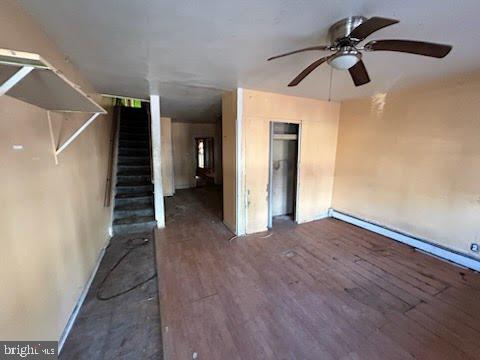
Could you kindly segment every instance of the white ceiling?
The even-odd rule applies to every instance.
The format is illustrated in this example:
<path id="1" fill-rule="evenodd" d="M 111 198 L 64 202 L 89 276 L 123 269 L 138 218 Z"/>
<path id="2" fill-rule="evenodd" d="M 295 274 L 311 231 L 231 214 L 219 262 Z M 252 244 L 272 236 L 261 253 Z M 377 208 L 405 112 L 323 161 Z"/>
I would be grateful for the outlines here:
<path id="1" fill-rule="evenodd" d="M 60 48 L 95 86 L 99 92 L 146 98 L 150 92 L 161 94 L 162 115 L 173 117 L 176 121 L 214 121 L 220 110 L 220 95 L 222 91 L 242 87 L 320 99 L 328 99 L 330 67 L 323 65 L 296 88 L 287 88 L 288 82 L 313 61 L 323 56 L 321 52 L 299 54 L 267 63 L 265 59 L 276 54 L 299 48 L 325 43 L 328 27 L 336 21 L 349 15 L 379 16 L 399 19 L 400 23 L 379 31 L 367 39 L 396 38 L 423 40 L 453 45 L 453 51 L 443 60 L 405 54 L 381 52 L 364 54 L 364 60 L 373 82 L 357 88 L 352 83 L 347 72 L 333 71 L 332 100 L 339 100 L 382 93 L 438 77 L 478 69 L 480 53 L 480 34 L 479 25 L 480 1 L 476 0 L 322 0 L 174 0 L 20 0 L 26 10 L 34 16 Z"/>

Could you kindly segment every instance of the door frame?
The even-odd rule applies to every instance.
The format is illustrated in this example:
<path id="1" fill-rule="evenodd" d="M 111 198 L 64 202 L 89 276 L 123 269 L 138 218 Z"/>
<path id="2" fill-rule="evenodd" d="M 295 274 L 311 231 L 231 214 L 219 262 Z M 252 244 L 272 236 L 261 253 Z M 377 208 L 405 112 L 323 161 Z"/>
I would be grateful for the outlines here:
<path id="1" fill-rule="evenodd" d="M 267 225 L 268 229 L 272 229 L 272 222 L 273 218 L 272 213 L 272 197 L 273 191 L 272 187 L 273 165 L 273 147 L 274 123 L 281 123 L 294 124 L 298 125 L 297 146 L 297 156 L 296 173 L 294 217 L 293 219 L 295 223 L 298 223 L 299 196 L 300 184 L 301 151 L 302 125 L 302 120 L 269 120 L 269 162 L 268 185 L 267 183 L 268 191 L 267 201 L 268 203 L 268 214 Z"/>

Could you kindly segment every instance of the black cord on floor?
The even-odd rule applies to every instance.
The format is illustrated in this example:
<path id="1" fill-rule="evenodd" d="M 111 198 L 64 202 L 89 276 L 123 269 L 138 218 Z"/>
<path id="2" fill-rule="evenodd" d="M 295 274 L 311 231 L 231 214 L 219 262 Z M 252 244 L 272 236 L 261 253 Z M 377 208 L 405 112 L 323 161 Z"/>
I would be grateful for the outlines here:
<path id="1" fill-rule="evenodd" d="M 110 276 L 114 269 L 118 267 L 125 258 L 136 249 L 146 245 L 150 242 L 150 239 L 141 239 L 140 238 L 141 242 L 135 243 L 133 242 L 140 239 L 128 239 L 126 247 L 127 251 L 109 270 L 97 289 L 96 295 L 97 299 L 103 301 L 107 301 L 125 294 L 130 292 L 141 286 L 154 278 L 158 275 L 156 273 L 144 280 L 134 285 L 127 289 L 121 291 L 109 296 L 102 296 L 103 287 L 107 280 Z"/>

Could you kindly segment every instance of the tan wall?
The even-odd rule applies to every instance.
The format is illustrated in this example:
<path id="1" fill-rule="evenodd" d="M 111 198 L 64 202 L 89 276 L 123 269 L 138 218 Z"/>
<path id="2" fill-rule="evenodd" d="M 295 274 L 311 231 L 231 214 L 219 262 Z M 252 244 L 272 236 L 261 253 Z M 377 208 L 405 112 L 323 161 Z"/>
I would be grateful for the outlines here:
<path id="1" fill-rule="evenodd" d="M 175 189 L 181 189 L 195 187 L 195 174 L 196 164 L 195 153 L 195 137 L 211 137 L 215 138 L 216 126 L 214 123 L 202 124 L 172 122 L 172 129 L 173 161 Z"/>
<path id="2" fill-rule="evenodd" d="M 216 122 L 215 139 L 215 155 L 214 153 L 215 159 L 215 184 L 222 184 L 222 178 L 223 174 L 222 165 L 222 122 L 220 117 Z"/>
<path id="3" fill-rule="evenodd" d="M 227 92 L 222 95 L 222 162 L 223 184 L 223 221 L 232 232 L 236 233 L 236 131 L 237 101 L 236 92 Z"/>
<path id="4" fill-rule="evenodd" d="M 163 192 L 164 196 L 170 196 L 174 195 L 175 188 L 174 187 L 173 155 L 172 140 L 172 132 L 171 119 L 166 117 L 161 117 L 161 157 L 162 179 Z"/>
<path id="5" fill-rule="evenodd" d="M 101 116 L 59 156 L 59 165 L 55 166 L 50 140 L 46 111 L 3 95 L 0 100 L 0 196 L 2 207 L 0 211 L 0 262 L 1 266 L 0 279 L 0 339 L 5 340 L 58 340 L 93 269 L 101 249 L 105 245 L 110 219 L 110 209 L 103 207 L 108 162 L 107 157 L 111 122 L 109 116 Z M 85 90 L 91 92 L 92 88 L 71 65 L 65 62 L 64 57 L 48 39 L 27 14 L 13 0 L 3 0 L 0 4 L 0 47 L 33 52 L 37 52 Z M 54 129 L 63 139 L 84 121 L 86 115 L 53 116 Z M 12 150 L 14 144 L 24 145 L 23 150 Z"/>
<path id="6" fill-rule="evenodd" d="M 469 249 L 470 243 L 480 241 L 480 119 L 479 115 L 480 95 L 480 75 L 476 74 L 461 78 L 439 82 L 407 91 L 342 102 L 333 203 L 335 209 L 417 236 L 470 255 L 475 255 Z"/>
<path id="7" fill-rule="evenodd" d="M 273 120 L 280 120 L 288 122 L 299 122 L 301 126 L 300 152 L 299 156 L 300 162 L 298 193 L 298 206 L 297 221 L 300 223 L 314 220 L 326 214 L 331 204 L 339 113 L 339 103 L 302 98 L 245 89 L 243 109 L 245 137 L 245 182 L 248 206 L 247 211 L 247 234 L 266 230 L 268 223 L 268 196 L 269 140 L 269 122 Z"/>

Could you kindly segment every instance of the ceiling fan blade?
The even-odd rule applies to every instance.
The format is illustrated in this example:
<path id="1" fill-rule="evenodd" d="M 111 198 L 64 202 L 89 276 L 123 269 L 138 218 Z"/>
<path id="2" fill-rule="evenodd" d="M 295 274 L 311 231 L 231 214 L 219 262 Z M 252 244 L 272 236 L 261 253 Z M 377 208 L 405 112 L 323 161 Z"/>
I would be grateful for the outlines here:
<path id="1" fill-rule="evenodd" d="M 290 87 L 297 86 L 300 82 L 314 70 L 323 63 L 327 61 L 331 56 L 327 56 L 320 59 L 314 62 L 306 68 L 294 79 L 287 85 Z"/>
<path id="2" fill-rule="evenodd" d="M 312 46 L 314 47 L 309 47 L 293 51 L 275 56 L 268 59 L 266 60 L 268 61 L 272 60 L 286 56 L 302 52 L 316 50 L 324 51 L 326 50 L 330 50 L 330 46 Z"/>
<path id="3" fill-rule="evenodd" d="M 418 41 L 404 40 L 375 40 L 370 42 L 365 45 L 365 49 L 370 51 L 391 51 L 402 52 L 426 56 L 438 58 L 442 58 L 446 56 L 451 50 L 452 46 L 448 45 L 425 42 Z"/>
<path id="4" fill-rule="evenodd" d="M 349 35 L 350 38 L 356 39 L 360 41 L 364 39 L 373 33 L 385 27 L 395 24 L 399 22 L 399 20 L 392 19 L 379 17 L 373 17 L 368 19 L 353 30 Z"/>
<path id="5" fill-rule="evenodd" d="M 355 85 L 356 86 L 360 86 L 370 82 L 370 79 L 368 73 L 362 60 L 359 60 L 354 66 L 349 69 L 349 72 Z"/>

